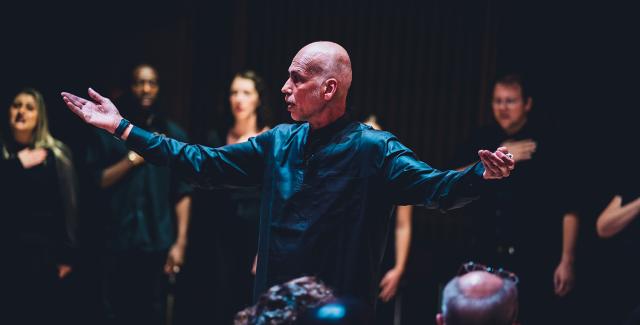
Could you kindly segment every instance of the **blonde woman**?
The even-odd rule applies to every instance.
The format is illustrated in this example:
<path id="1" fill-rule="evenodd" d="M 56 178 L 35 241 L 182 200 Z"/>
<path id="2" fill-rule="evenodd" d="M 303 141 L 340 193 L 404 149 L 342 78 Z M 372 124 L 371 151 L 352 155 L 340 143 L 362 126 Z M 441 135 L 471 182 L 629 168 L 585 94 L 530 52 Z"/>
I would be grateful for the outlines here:
<path id="1" fill-rule="evenodd" d="M 9 269 L 12 276 L 7 283 L 15 290 L 15 302 L 18 307 L 11 310 L 21 314 L 23 319 L 43 317 L 50 321 L 55 313 L 56 290 L 60 279 L 65 278 L 71 271 L 70 260 L 70 247 L 73 239 L 76 211 L 76 181 L 70 152 L 64 144 L 52 136 L 49 131 L 45 104 L 42 94 L 36 90 L 27 88 L 17 93 L 8 107 L 7 122 L 2 129 L 2 136 L 0 140 L 0 178 L 3 189 L 2 202 L 3 227 L 6 233 L 3 238 L 8 239 Z"/>

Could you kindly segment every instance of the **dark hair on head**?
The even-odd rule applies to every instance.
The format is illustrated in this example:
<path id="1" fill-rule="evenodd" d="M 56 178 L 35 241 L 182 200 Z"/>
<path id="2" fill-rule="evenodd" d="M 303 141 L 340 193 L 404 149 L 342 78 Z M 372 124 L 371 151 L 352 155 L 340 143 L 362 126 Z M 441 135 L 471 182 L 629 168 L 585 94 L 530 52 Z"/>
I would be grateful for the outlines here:
<path id="1" fill-rule="evenodd" d="M 306 310 L 335 299 L 333 291 L 314 277 L 304 276 L 272 287 L 265 293 L 260 296 L 256 304 L 241 311 L 235 316 L 234 325 L 281 325 L 296 324 L 297 321 Z"/>
<path id="2" fill-rule="evenodd" d="M 261 130 L 265 127 L 272 125 L 272 117 L 269 102 L 268 90 L 266 89 L 266 85 L 262 78 L 255 71 L 251 70 L 245 70 L 235 74 L 232 80 L 236 78 L 248 79 L 253 81 L 256 90 L 258 94 L 259 100 L 259 104 L 256 111 L 257 113 L 257 129 Z"/>
<path id="3" fill-rule="evenodd" d="M 530 96 L 529 90 L 525 83 L 524 79 L 519 74 L 511 73 L 512 74 L 507 74 L 497 79 L 494 86 L 499 84 L 512 87 L 517 86 L 520 88 L 523 101 L 527 101 Z"/>
<path id="4" fill-rule="evenodd" d="M 447 325 L 512 325 L 517 316 L 518 306 L 518 294 L 515 282 L 507 279 L 502 279 L 502 287 L 493 294 L 483 297 L 475 298 L 467 297 L 461 290 L 459 286 L 460 275 L 450 280 L 443 290 L 442 305 L 442 312 L 444 320 Z"/>
<path id="5" fill-rule="evenodd" d="M 137 73 L 141 68 L 146 67 L 147 67 L 153 70 L 158 81 L 160 78 L 158 70 L 155 66 L 149 63 L 145 62 L 141 62 L 141 63 L 136 64 L 131 71 L 130 80 L 132 84 L 136 82 L 137 74 Z"/>

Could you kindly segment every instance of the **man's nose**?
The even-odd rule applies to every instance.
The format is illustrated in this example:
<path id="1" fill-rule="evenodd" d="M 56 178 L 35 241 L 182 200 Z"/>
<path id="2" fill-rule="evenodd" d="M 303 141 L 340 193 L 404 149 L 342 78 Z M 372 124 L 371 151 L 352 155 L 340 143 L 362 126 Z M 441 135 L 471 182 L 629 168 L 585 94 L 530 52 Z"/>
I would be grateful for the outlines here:
<path id="1" fill-rule="evenodd" d="M 286 95 L 291 93 L 291 87 L 289 86 L 290 80 L 291 79 L 287 79 L 284 84 L 282 88 L 281 87 L 281 92 Z"/>
<path id="2" fill-rule="evenodd" d="M 148 83 L 144 83 L 143 86 L 143 92 L 147 93 L 151 91 L 151 85 Z"/>

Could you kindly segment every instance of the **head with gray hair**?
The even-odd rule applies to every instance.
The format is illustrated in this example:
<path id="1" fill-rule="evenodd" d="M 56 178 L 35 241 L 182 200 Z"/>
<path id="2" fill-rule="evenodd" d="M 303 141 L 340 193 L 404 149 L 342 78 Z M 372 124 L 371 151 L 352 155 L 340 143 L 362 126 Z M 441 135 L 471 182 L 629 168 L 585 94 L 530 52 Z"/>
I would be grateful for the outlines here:
<path id="1" fill-rule="evenodd" d="M 436 320 L 439 325 L 513 325 L 517 317 L 518 305 L 518 294 L 515 282 L 485 271 L 474 271 L 454 278 L 444 287 L 442 302 L 442 313 L 436 316 Z"/>

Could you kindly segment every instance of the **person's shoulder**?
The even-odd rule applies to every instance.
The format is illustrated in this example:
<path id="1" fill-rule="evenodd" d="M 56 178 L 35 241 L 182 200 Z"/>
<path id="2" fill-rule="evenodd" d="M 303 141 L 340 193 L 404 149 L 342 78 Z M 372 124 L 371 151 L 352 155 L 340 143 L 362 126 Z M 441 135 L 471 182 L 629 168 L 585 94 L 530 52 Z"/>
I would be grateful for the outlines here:
<path id="1" fill-rule="evenodd" d="M 356 132 L 360 132 L 362 141 L 369 143 L 374 143 L 379 144 L 388 142 L 390 140 L 397 139 L 395 135 L 387 131 L 377 130 L 370 126 L 366 124 L 358 122 L 358 124 L 356 127 Z"/>

